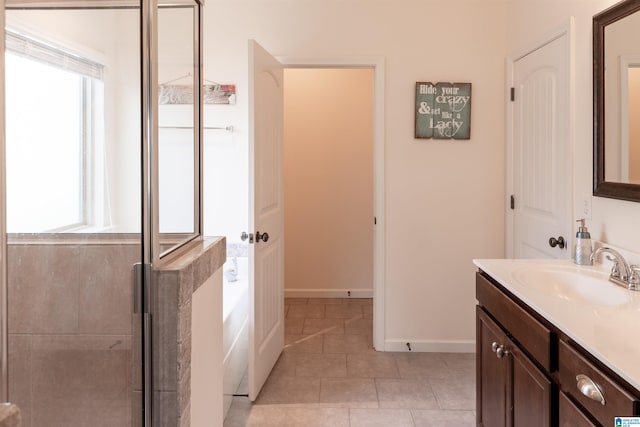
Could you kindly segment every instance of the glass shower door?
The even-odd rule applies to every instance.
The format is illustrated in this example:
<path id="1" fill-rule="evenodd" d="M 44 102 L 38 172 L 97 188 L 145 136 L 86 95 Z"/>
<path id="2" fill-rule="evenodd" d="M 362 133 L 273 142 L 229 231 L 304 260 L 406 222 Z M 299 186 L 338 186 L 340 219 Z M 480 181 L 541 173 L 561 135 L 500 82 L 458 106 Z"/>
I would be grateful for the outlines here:
<path id="1" fill-rule="evenodd" d="M 141 49 L 140 6 L 83 8 L 86 2 L 67 8 L 30 7 L 6 5 L 6 200 L 8 307 L 8 400 L 20 406 L 24 427 L 123 426 L 142 426 L 141 315 L 133 313 L 134 264 L 142 262 L 141 217 Z"/>

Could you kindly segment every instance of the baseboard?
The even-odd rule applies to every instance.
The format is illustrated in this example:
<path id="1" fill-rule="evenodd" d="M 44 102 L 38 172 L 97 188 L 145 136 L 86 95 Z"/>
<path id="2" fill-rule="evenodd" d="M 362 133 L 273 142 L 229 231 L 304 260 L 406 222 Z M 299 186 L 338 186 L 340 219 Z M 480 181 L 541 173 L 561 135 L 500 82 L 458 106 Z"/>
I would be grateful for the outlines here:
<path id="1" fill-rule="evenodd" d="M 403 340 L 385 340 L 385 348 L 380 351 L 397 352 L 434 352 L 457 353 L 475 353 L 476 349 L 476 342 L 473 340 L 449 341 L 412 340 L 408 339 Z M 410 344 L 411 349 L 410 351 L 406 343 Z"/>
<path id="2" fill-rule="evenodd" d="M 285 289 L 285 297 L 292 298 L 373 298 L 373 289 L 356 289 L 352 290 L 346 289 Z"/>

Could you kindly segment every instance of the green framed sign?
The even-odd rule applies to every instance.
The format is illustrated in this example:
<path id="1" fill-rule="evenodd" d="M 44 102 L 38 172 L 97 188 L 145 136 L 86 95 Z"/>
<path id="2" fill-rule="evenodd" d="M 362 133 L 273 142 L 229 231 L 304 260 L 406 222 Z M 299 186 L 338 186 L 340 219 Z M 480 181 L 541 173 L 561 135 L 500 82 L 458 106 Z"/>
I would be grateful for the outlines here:
<path id="1" fill-rule="evenodd" d="M 415 138 L 422 139 L 456 139 L 461 140 L 470 139 L 471 101 L 471 83 L 446 83 L 416 82 L 415 97 Z"/>

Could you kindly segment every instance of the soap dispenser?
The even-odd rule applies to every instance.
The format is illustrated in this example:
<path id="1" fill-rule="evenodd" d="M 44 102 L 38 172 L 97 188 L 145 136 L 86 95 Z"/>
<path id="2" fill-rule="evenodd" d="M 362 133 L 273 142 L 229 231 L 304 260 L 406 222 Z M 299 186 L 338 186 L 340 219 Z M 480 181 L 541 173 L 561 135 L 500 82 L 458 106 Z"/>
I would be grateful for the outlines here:
<path id="1" fill-rule="evenodd" d="M 583 217 L 582 219 L 575 221 L 580 223 L 576 237 L 574 249 L 573 259 L 575 264 L 580 265 L 592 265 L 591 257 L 592 251 L 592 246 L 590 234 L 587 229 L 585 225 L 585 220 Z"/>

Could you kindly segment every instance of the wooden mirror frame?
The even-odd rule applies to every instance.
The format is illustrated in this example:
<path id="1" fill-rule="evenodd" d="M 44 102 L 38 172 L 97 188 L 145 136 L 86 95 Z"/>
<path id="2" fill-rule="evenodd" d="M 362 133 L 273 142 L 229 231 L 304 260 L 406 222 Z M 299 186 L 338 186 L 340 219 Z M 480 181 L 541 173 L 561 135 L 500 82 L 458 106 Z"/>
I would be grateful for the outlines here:
<path id="1" fill-rule="evenodd" d="M 640 11 L 640 0 L 627 0 L 616 4 L 593 17 L 593 156 L 593 195 L 596 196 L 640 202 L 640 185 L 607 181 L 605 179 L 605 146 L 604 131 L 605 125 L 604 121 L 605 117 L 604 62 L 605 58 L 604 43 L 604 34 L 606 26 L 636 12 Z"/>

